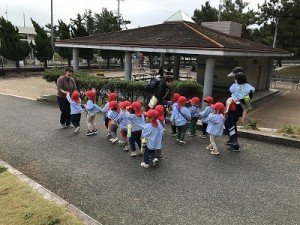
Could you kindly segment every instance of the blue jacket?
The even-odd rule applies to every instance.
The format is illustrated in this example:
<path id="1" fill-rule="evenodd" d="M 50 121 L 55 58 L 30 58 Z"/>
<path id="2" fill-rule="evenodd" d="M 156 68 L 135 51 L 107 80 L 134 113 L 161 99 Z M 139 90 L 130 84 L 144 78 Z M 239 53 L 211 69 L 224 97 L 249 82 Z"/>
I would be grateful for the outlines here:
<path id="1" fill-rule="evenodd" d="M 191 114 L 191 118 L 199 118 L 200 116 L 200 111 L 199 106 L 191 105 L 189 108 Z"/>
<path id="2" fill-rule="evenodd" d="M 119 112 L 117 111 L 109 110 L 107 113 L 107 117 L 112 120 L 113 120 L 118 116 Z"/>
<path id="3" fill-rule="evenodd" d="M 126 116 L 128 123 L 129 124 L 133 125 L 132 130 L 133 131 L 138 131 L 143 129 L 145 125 L 145 120 L 144 115 L 140 116 L 136 116 L 135 114 L 132 114 L 128 112 L 126 112 Z"/>
<path id="4" fill-rule="evenodd" d="M 153 123 L 146 123 L 144 129 L 143 128 L 141 137 L 146 139 L 148 140 L 146 144 L 149 149 L 150 150 L 154 150 L 161 149 L 162 147 L 162 141 L 164 130 L 163 132 L 163 127 L 159 122 L 158 125 L 159 126 L 155 127 L 151 124 Z"/>
<path id="5" fill-rule="evenodd" d="M 180 111 L 178 106 L 175 106 L 173 110 L 171 116 L 170 121 L 176 125 L 174 126 L 182 126 L 187 124 L 191 119 L 191 114 L 189 110 L 189 109 L 184 106 L 180 108 Z"/>
<path id="6" fill-rule="evenodd" d="M 68 94 L 67 93 L 66 97 L 70 104 L 71 114 L 71 115 L 74 114 L 78 114 L 82 112 L 83 110 L 81 106 L 81 101 L 78 103 L 77 103 L 71 99 L 70 95 Z"/>
<path id="7" fill-rule="evenodd" d="M 211 134 L 215 136 L 221 136 L 223 133 L 224 120 L 225 120 L 224 116 L 222 114 L 218 114 L 210 113 L 207 119 L 208 126 L 207 127 L 207 133 Z"/>
<path id="8" fill-rule="evenodd" d="M 107 117 L 107 114 L 109 110 L 108 111 L 109 102 L 107 102 L 101 110 L 101 111 L 104 115 L 104 117 Z"/>
<path id="9" fill-rule="evenodd" d="M 96 103 L 89 99 L 87 102 L 86 107 L 87 113 L 90 115 L 95 115 L 96 113 L 101 111 L 101 109 Z"/>
<path id="10" fill-rule="evenodd" d="M 119 125 L 121 130 L 127 130 L 127 124 L 126 111 L 121 111 L 118 115 L 114 120 L 115 123 Z"/>
<path id="11" fill-rule="evenodd" d="M 210 106 L 206 106 L 204 110 L 200 113 L 200 117 L 202 118 L 202 122 L 207 123 L 207 119 L 209 115 L 209 114 L 213 112 L 213 110 Z"/>
<path id="12" fill-rule="evenodd" d="M 239 84 L 235 83 L 234 84 L 233 83 L 229 89 L 230 93 L 231 91 L 231 96 L 235 102 L 236 101 L 243 99 L 247 94 L 248 96 L 251 90 L 254 93 L 255 90 L 253 86 L 248 83 L 243 84 Z"/>

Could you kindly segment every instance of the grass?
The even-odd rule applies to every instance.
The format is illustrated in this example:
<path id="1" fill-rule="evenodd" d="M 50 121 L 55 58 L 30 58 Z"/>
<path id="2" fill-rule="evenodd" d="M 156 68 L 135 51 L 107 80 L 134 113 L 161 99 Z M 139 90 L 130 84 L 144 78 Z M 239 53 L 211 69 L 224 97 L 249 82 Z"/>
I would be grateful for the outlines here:
<path id="1" fill-rule="evenodd" d="M 298 66 L 294 66 L 284 67 L 278 70 L 276 70 L 272 72 L 272 76 L 279 76 L 294 77 L 292 76 L 296 77 L 300 77 L 300 66 L 296 65 Z"/>
<path id="2" fill-rule="evenodd" d="M 74 215 L 69 212 L 63 207 L 53 202 L 51 202 L 41 197 L 38 193 L 34 192 L 32 188 L 27 184 L 19 179 L 14 175 L 6 171 L 0 173 L 0 224 L 6 225 L 11 224 L 34 225 L 83 225 L 84 223 L 78 218 Z"/>
<path id="3" fill-rule="evenodd" d="M 300 138 L 300 127 L 293 126 L 289 124 L 288 125 L 284 125 L 280 127 L 277 131 L 279 133 L 284 135 L 285 136 L 289 136 L 293 138 Z"/>

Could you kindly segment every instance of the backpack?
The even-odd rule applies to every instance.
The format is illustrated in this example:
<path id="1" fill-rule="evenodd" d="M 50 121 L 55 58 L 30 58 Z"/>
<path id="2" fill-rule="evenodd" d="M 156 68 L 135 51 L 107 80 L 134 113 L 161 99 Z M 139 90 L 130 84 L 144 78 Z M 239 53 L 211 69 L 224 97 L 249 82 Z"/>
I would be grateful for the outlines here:
<path id="1" fill-rule="evenodd" d="M 152 79 L 151 79 L 149 83 L 147 85 L 147 90 L 152 93 L 154 93 L 158 87 L 159 84 L 161 80 L 160 78 L 154 78 Z"/>

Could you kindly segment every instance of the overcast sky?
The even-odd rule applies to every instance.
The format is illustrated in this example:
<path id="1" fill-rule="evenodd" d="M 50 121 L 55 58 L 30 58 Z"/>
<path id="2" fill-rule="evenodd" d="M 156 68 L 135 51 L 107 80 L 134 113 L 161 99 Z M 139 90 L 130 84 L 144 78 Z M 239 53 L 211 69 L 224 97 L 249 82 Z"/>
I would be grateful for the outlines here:
<path id="1" fill-rule="evenodd" d="M 206 0 L 125 0 L 120 0 L 120 12 L 124 19 L 131 21 L 131 23 L 127 28 L 135 28 L 139 26 L 145 26 L 163 23 L 163 21 L 179 10 L 183 10 L 188 16 L 192 17 L 195 9 L 199 9 L 205 4 Z M 51 0 L 0 0 L 0 15 L 12 22 L 13 25 L 18 26 L 24 26 L 24 20 L 25 22 L 25 26 L 32 27 L 30 19 L 31 17 L 41 26 L 51 22 Z M 83 14 L 86 9 L 90 9 L 94 12 L 98 13 L 102 12 L 102 8 L 106 8 L 110 11 L 117 12 L 118 6 L 118 0 L 53 0 L 54 24 L 58 24 L 57 20 L 62 19 L 67 25 L 70 21 L 69 18 L 76 18 L 77 13 Z M 245 2 L 250 2 L 249 7 L 252 9 L 257 10 L 257 4 L 263 4 L 265 0 L 245 0 Z M 220 0 L 212 0 L 209 4 L 213 7 L 218 8 Z"/>

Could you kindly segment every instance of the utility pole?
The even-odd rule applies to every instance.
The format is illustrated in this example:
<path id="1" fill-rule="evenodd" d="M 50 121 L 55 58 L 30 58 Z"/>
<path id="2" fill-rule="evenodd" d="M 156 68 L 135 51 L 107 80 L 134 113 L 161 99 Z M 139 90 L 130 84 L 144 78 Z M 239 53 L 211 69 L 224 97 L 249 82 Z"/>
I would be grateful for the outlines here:
<path id="1" fill-rule="evenodd" d="M 118 9 L 117 13 L 118 17 L 118 24 L 120 28 L 121 19 L 120 21 L 120 2 L 121 0 L 116 0 L 118 1 Z M 123 1 L 124 1 L 126 0 L 122 0 Z"/>
<path id="2" fill-rule="evenodd" d="M 7 8 L 7 3 L 6 6 L 6 11 L 5 12 L 6 16 L 6 20 L 8 20 L 8 18 L 7 13 L 8 15 Z"/>
<path id="3" fill-rule="evenodd" d="M 53 51 L 54 49 L 54 38 L 53 35 L 54 37 L 53 24 L 53 0 L 51 0 L 51 43 Z"/>

